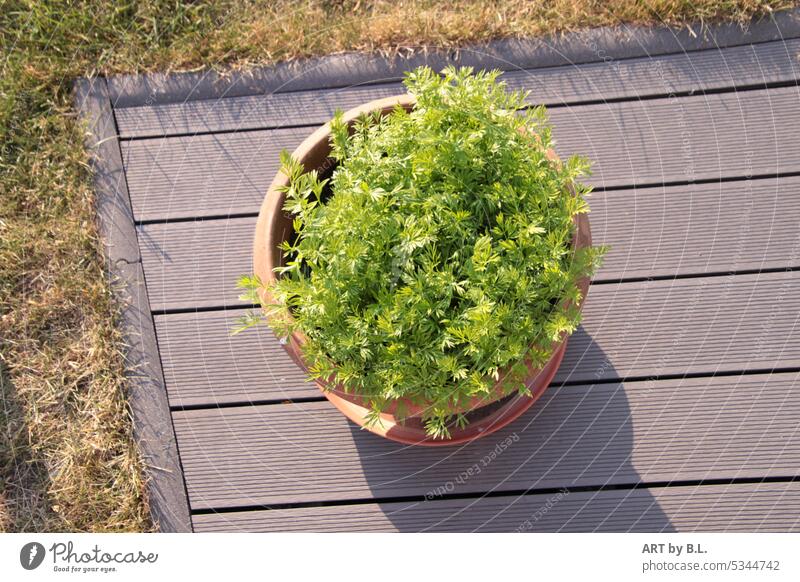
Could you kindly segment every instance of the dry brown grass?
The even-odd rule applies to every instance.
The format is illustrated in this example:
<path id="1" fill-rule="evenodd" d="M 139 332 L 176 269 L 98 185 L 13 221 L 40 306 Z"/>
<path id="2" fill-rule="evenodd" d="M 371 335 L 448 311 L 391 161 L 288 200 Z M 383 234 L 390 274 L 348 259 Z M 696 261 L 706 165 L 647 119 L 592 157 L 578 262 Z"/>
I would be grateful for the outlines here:
<path id="1" fill-rule="evenodd" d="M 742 22 L 796 5 L 794 0 L 392 0 L 221 0 L 212 4 L 197 3 L 184 11 L 171 14 L 171 21 L 161 28 L 158 43 L 149 34 L 125 38 L 106 59 L 101 68 L 107 71 L 183 70 L 212 65 L 240 66 L 348 51 L 393 51 L 400 47 L 419 46 L 451 47 L 505 37 L 539 36 L 590 27 L 630 24 L 665 24 L 680 26 L 687 23 L 729 21 Z M 163 6 L 159 2 L 143 4 L 138 17 L 144 20 L 163 18 Z"/>
<path id="2" fill-rule="evenodd" d="M 113 307 L 103 273 L 93 221 L 93 197 L 83 150 L 68 144 L 81 144 L 81 134 L 65 109 L 38 120 L 44 147 L 17 161 L 17 168 L 25 168 L 26 176 L 19 176 L 12 192 L 4 192 L 0 204 L 0 269 L 3 308 L 0 317 L 0 460 L 0 524 L 5 530 L 96 531 L 147 530 L 151 527 L 143 499 L 142 472 L 132 438 L 122 378 L 121 340 L 113 324 Z"/>
<path id="3" fill-rule="evenodd" d="M 187 69 L 204 66 L 238 66 L 353 50 L 392 51 L 408 45 L 453 46 L 501 37 L 534 35 L 619 23 L 682 23 L 690 21 L 743 20 L 798 4 L 789 0 L 562 0 L 366 1 L 348 0 L 175 2 L 167 0 L 122 3 L 105 0 L 66 3 L 31 0 L 0 0 L 0 263 L 0 529 L 14 531 L 133 531 L 153 528 L 147 513 L 140 461 L 131 438 L 131 427 L 122 378 L 121 339 L 114 326 L 114 307 L 104 274 L 94 221 L 92 185 L 82 147 L 83 135 L 71 109 L 70 82 L 85 74 Z"/>

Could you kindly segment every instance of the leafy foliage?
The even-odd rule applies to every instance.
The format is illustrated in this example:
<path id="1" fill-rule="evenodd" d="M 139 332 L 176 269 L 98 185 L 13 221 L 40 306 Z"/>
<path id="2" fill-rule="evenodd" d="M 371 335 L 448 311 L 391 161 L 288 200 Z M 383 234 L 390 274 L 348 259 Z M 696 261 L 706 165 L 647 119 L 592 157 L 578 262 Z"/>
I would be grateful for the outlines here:
<path id="1" fill-rule="evenodd" d="M 546 157 L 552 138 L 543 107 L 525 109 L 525 94 L 506 91 L 496 72 L 473 74 L 470 69 L 445 68 L 441 77 L 426 67 L 408 73 L 404 84 L 418 102 L 410 113 L 399 107 L 386 116 L 368 115 L 355 120 L 352 135 L 339 112 L 331 123 L 332 157 L 339 163 L 329 183 L 284 152 L 281 169 L 289 178 L 284 209 L 294 215 L 295 238 L 282 246 L 286 261 L 271 292 L 284 316 L 269 318 L 280 335 L 299 330 L 309 338 L 304 354 L 313 377 L 335 382 L 369 401 L 374 421 L 389 401 L 402 398 L 428 407 L 424 419 L 430 435 L 446 437 L 454 406 L 464 405 L 472 396 L 488 396 L 500 379 L 507 395 L 515 390 L 525 393 L 526 357 L 539 367 L 551 357 L 553 343 L 574 330 L 580 322 L 578 281 L 599 263 L 603 248 L 573 250 L 574 216 L 589 210 L 583 196 L 589 190 L 575 181 L 588 171 L 588 162 L 579 156 L 557 164 Z M 254 281 L 244 278 L 243 287 L 253 287 Z"/>

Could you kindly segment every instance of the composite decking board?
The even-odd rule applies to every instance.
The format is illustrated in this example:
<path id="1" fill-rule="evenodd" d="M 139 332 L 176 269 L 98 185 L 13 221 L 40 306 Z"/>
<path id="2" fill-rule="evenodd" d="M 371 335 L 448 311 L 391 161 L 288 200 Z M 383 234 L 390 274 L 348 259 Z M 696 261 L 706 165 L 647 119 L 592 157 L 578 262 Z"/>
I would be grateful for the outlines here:
<path id="1" fill-rule="evenodd" d="M 218 216 L 248 212 L 257 212 L 269 185 L 279 169 L 279 153 L 284 149 L 292 151 L 312 132 L 311 128 L 287 128 L 265 131 L 231 134 L 191 136 L 121 143 L 134 213 L 138 221 L 189 217 Z"/>
<path id="2" fill-rule="evenodd" d="M 687 182 L 800 171 L 800 151 L 796 146 L 796 136 L 800 131 L 800 118 L 794 114 L 800 102 L 800 88 L 792 87 L 641 101 L 590 105 L 552 110 L 550 114 L 557 151 L 564 157 L 574 154 L 586 155 L 593 163 L 593 176 L 587 181 L 595 186 L 604 188 L 677 182 Z"/>
<path id="3" fill-rule="evenodd" d="M 796 229 L 800 222 L 800 176 L 729 182 L 617 190 L 594 193 L 589 197 L 594 243 L 610 245 L 611 249 L 595 279 L 599 281 L 796 267 L 800 261 L 800 232 Z M 252 271 L 252 243 L 256 220 L 254 216 L 228 219 L 146 224 L 139 227 L 141 249 L 152 307 L 156 310 L 240 305 L 235 282 L 239 275 Z"/>
<path id="4" fill-rule="evenodd" d="M 256 218 L 233 219 L 172 223 L 154 223 L 138 227 L 143 262 L 147 278 L 151 308 L 155 311 L 167 309 L 231 306 L 242 306 L 238 298 L 241 292 L 236 286 L 237 279 L 243 274 L 252 272 L 252 245 Z"/>
<path id="5" fill-rule="evenodd" d="M 372 100 L 396 95 L 406 92 L 399 82 L 359 86 L 336 89 L 304 91 L 229 98 L 117 109 L 116 114 L 122 138 L 141 137 L 154 137 L 211 132 L 224 132 L 266 128 L 279 128 L 289 126 L 305 126 L 324 123 L 331 119 L 337 109 L 346 110 Z"/>
<path id="6" fill-rule="evenodd" d="M 593 193 L 588 199 L 592 211 L 590 217 L 594 241 L 611 246 L 596 280 L 712 273 L 769 269 L 800 266 L 800 231 L 796 228 L 800 221 L 800 176 L 743 181 L 618 190 Z"/>
<path id="7" fill-rule="evenodd" d="M 569 339 L 569 348 L 555 377 L 556 381 L 592 382 L 598 379 L 662 376 L 676 374 L 715 373 L 800 366 L 800 272 L 745 275 L 592 286 L 585 306 L 582 327 Z"/>
<path id="8" fill-rule="evenodd" d="M 181 411 L 173 413 L 191 503 L 193 510 L 288 503 L 437 495 L 445 492 L 457 494 L 684 480 L 796 476 L 800 470 L 800 430 L 796 421 L 800 400 L 797 373 L 771 374 L 553 387 L 513 425 L 468 445 L 445 450 L 403 446 L 360 430 L 327 402 L 320 402 Z"/>
<path id="9" fill-rule="evenodd" d="M 797 325 L 800 317 L 800 271 L 724 276 L 592 285 L 585 305 L 582 325 L 569 341 L 567 352 L 555 380 L 577 382 L 594 381 L 598 372 L 605 379 L 693 373 L 715 373 L 800 366 L 800 330 Z M 216 332 L 205 339 L 191 328 L 192 315 L 199 320 L 212 316 L 188 314 L 184 322 L 180 340 L 188 347 L 185 351 L 161 352 L 167 369 L 185 368 L 192 365 L 190 358 L 210 344 L 209 353 L 219 357 L 220 373 L 209 372 L 207 397 L 210 404 L 220 397 L 213 393 L 221 383 L 241 382 L 241 370 L 236 363 L 237 344 L 244 350 L 252 349 L 252 343 L 269 343 L 269 336 L 246 340 L 247 334 L 224 340 L 222 325 L 217 323 Z M 279 398 L 286 398 L 285 389 L 265 383 L 261 389 L 251 388 L 240 392 L 242 398 L 254 400 L 250 395 L 270 393 Z M 223 389 L 239 402 L 234 385 Z M 286 358 L 278 348 L 270 348 L 277 358 Z M 168 315 L 159 321 L 162 329 L 173 315 Z M 232 349 L 230 358 L 218 353 Z M 275 367 L 282 370 L 285 365 L 282 360 Z M 154 279 L 146 272 L 148 284 Z M 247 359 L 259 357 L 248 353 Z M 184 361 L 170 362 L 173 357 Z"/>
<path id="10" fill-rule="evenodd" d="M 266 325 L 242 333 L 231 338 L 231 331 L 242 311 L 234 310 L 162 315 L 155 316 L 155 324 L 170 404 L 176 406 L 240 403 L 297 398 L 320 397 L 320 391 L 293 362 Z"/>
<path id="11" fill-rule="evenodd" d="M 346 531 L 431 532 L 596 532 L 685 532 L 700 531 L 787 532 L 800 530 L 800 482 L 776 483 L 687 486 L 646 489 L 556 493 L 454 500 L 432 499 L 419 502 L 398 502 L 201 514 L 193 515 L 195 530 L 201 532 L 221 531 L 232 532 Z"/>
<path id="12" fill-rule="evenodd" d="M 560 105 L 599 100 L 646 97 L 795 81 L 800 71 L 795 57 L 800 50 L 800 39 L 721 49 L 713 49 L 654 57 L 645 57 L 579 65 L 504 72 L 502 76 L 510 88 L 531 91 L 529 102 L 533 104 Z M 116 118 L 122 137 L 146 137 L 286 126 L 300 124 L 325 123 L 337 109 L 347 109 L 368 101 L 405 92 L 399 82 L 385 84 L 235 97 L 123 108 L 117 109 Z"/>
<path id="13" fill-rule="evenodd" d="M 670 282 L 593 286 L 586 308 L 584 325 L 570 341 L 556 381 L 589 381 L 691 372 L 702 373 L 769 368 L 790 363 L 800 366 L 800 356 L 795 348 L 797 333 L 795 329 L 797 301 L 783 307 L 785 299 L 795 293 L 798 283 L 793 275 L 779 275 L 777 280 L 763 275 L 761 286 L 755 276 L 738 276 L 734 278 L 694 279 Z M 155 321 L 169 400 L 172 406 L 213 405 L 317 397 L 321 394 L 291 360 L 266 326 L 260 326 L 233 337 L 231 332 L 242 312 L 238 310 L 216 310 L 203 312 L 156 315 Z M 763 322 L 785 316 L 785 328 L 770 335 Z M 771 312 L 770 300 L 779 295 L 783 298 Z M 631 312 L 640 314 L 634 322 L 630 316 Z M 659 325 L 659 334 L 653 331 L 653 324 Z"/>
<path id="14" fill-rule="evenodd" d="M 800 88 L 794 87 L 632 102 L 605 103 L 550 110 L 557 151 L 563 156 L 579 153 L 593 161 L 593 175 L 585 181 L 599 188 L 620 188 L 628 186 L 726 179 L 800 171 L 800 148 L 793 147 L 800 132 L 800 117 L 795 114 L 800 101 Z M 232 213 L 256 212 L 278 168 L 278 151 L 295 147 L 313 127 L 198 136 L 188 136 L 126 142 L 123 151 L 135 218 L 140 221 L 228 215 Z"/>

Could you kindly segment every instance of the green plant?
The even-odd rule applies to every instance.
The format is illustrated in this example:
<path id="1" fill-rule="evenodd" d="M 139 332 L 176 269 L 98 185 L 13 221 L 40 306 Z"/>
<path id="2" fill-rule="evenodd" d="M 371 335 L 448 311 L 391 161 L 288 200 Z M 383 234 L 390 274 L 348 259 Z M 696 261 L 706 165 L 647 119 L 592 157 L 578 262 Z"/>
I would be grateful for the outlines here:
<path id="1" fill-rule="evenodd" d="M 500 379 L 505 393 L 525 392 L 526 358 L 541 367 L 552 356 L 553 343 L 575 330 L 580 320 L 578 280 L 597 267 L 604 248 L 573 249 L 574 216 L 589 210 L 583 197 L 589 189 L 575 181 L 589 170 L 587 160 L 576 156 L 563 163 L 550 161 L 546 153 L 553 143 L 544 108 L 525 108 L 526 94 L 506 91 L 496 72 L 473 74 L 470 69 L 446 68 L 440 76 L 424 67 L 407 74 L 404 85 L 417 101 L 410 113 L 399 107 L 386 116 L 368 115 L 357 119 L 350 133 L 339 112 L 331 123 L 332 157 L 338 164 L 329 182 L 310 172 L 284 151 L 281 170 L 289 177 L 284 209 L 294 215 L 295 238 L 283 244 L 285 263 L 269 292 L 277 302 L 269 307 L 269 321 L 281 336 L 299 331 L 309 338 L 303 352 L 311 374 L 361 396 L 370 403 L 373 423 L 390 400 L 405 399 L 428 408 L 424 418 L 428 434 L 446 438 L 453 409 L 475 396 L 489 396 Z M 251 276 L 240 280 L 254 300 L 260 282 Z"/>

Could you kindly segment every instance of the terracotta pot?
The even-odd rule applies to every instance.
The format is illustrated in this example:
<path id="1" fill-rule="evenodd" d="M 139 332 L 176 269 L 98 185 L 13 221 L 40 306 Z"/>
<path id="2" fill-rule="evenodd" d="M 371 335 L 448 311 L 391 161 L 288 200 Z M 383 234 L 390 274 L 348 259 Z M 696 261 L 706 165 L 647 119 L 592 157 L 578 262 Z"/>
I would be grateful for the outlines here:
<path id="1" fill-rule="evenodd" d="M 344 392 L 339 387 L 320 380 L 315 381 L 325 397 L 350 420 L 373 433 L 402 443 L 435 446 L 458 444 L 495 432 L 517 418 L 534 403 L 549 385 L 563 358 L 567 340 L 566 336 L 553 345 L 553 356 L 542 369 L 535 369 L 527 362 L 529 372 L 526 384 L 530 390 L 530 396 L 505 396 L 502 387 L 503 373 L 492 394 L 483 398 L 475 397 L 453 409 L 453 413 L 470 411 L 479 418 L 473 420 L 463 429 L 452 427 L 450 439 L 434 439 L 427 436 L 420 418 L 427 406 L 406 401 L 389 403 L 381 417 L 381 423 L 368 427 L 364 427 L 364 419 L 369 407 L 358 395 Z M 261 207 L 256 227 L 254 246 L 254 271 L 267 286 L 276 279 L 274 269 L 284 263 L 280 244 L 293 235 L 292 217 L 282 210 L 285 196 L 277 188 L 287 185 L 288 180 L 282 173 L 278 173 L 271 185 Z M 329 157 L 330 124 L 325 124 L 308 137 L 293 153 L 294 158 L 301 162 L 307 171 L 315 169 L 324 174 L 333 168 L 333 162 Z M 398 105 L 410 110 L 415 100 L 409 94 L 372 101 L 344 113 L 344 120 L 349 123 L 364 113 L 379 111 L 386 115 Z M 307 372 L 308 368 L 302 354 L 306 340 L 305 335 L 295 332 L 287 340 L 284 347 L 297 365 Z M 582 213 L 576 217 L 576 230 L 573 242 L 574 249 L 592 246 L 588 217 Z M 584 299 L 588 291 L 589 280 L 585 278 L 578 283 Z M 274 303 L 267 290 L 262 288 L 261 299 L 264 304 Z M 402 421 L 393 415 L 401 404 L 406 416 Z M 560 162 L 551 149 L 547 155 L 555 164 Z"/>

